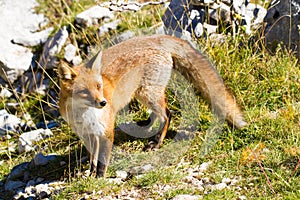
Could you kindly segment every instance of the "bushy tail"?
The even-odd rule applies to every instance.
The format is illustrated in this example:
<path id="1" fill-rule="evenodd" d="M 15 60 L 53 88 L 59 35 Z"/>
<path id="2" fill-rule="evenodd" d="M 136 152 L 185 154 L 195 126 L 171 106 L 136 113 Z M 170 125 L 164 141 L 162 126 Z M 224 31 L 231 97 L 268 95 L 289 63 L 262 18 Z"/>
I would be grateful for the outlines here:
<path id="1" fill-rule="evenodd" d="M 217 114 L 220 119 L 225 119 L 232 124 L 238 128 L 241 128 L 247 125 L 243 118 L 243 115 L 241 111 L 234 98 L 227 89 L 223 82 L 223 81 L 218 72 L 215 68 L 206 57 L 192 47 L 189 43 L 180 41 L 175 37 L 175 44 L 165 44 L 164 46 L 171 51 L 175 69 L 179 71 L 183 76 L 193 83 L 196 89 L 200 91 L 203 96 L 211 105 L 212 110 Z"/>

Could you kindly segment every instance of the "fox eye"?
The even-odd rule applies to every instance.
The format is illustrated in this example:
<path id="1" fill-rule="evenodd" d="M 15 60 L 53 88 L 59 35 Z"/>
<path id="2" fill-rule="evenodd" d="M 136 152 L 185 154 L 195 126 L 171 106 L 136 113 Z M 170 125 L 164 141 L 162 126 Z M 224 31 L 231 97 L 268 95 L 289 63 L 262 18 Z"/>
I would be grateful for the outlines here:
<path id="1" fill-rule="evenodd" d="M 96 87 L 98 91 L 99 90 L 101 89 L 101 83 L 97 83 Z"/>

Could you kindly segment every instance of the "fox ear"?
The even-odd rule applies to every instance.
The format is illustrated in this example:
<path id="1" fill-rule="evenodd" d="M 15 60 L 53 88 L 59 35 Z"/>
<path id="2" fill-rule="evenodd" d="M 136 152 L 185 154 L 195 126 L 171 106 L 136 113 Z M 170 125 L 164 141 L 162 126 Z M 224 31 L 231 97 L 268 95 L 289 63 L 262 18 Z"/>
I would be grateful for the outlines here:
<path id="1" fill-rule="evenodd" d="M 96 56 L 92 65 L 92 70 L 93 70 L 99 74 L 101 70 L 101 65 L 102 55 L 102 51 L 100 51 Z"/>
<path id="2" fill-rule="evenodd" d="M 75 76 L 77 76 L 77 74 L 66 62 L 62 61 L 61 62 L 58 67 L 58 74 L 61 80 L 62 79 L 66 80 L 70 80 L 74 79 Z"/>

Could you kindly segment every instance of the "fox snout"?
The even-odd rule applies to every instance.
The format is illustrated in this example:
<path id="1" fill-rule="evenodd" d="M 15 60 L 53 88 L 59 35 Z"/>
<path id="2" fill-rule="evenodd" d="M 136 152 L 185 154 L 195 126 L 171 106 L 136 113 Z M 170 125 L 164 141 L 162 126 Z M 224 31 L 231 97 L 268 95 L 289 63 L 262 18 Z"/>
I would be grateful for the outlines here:
<path id="1" fill-rule="evenodd" d="M 104 107 L 107 103 L 108 102 L 104 99 L 100 100 L 102 101 L 97 101 L 95 102 L 95 106 L 96 108 L 100 108 Z"/>

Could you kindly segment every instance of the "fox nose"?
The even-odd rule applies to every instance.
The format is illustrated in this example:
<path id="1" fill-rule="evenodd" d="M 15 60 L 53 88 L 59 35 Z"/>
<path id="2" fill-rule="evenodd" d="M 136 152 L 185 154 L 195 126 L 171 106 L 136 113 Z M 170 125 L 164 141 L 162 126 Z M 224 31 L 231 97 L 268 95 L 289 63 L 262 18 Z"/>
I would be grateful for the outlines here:
<path id="1" fill-rule="evenodd" d="M 104 100 L 100 102 L 100 106 L 104 107 L 105 106 L 107 102 Z"/>

